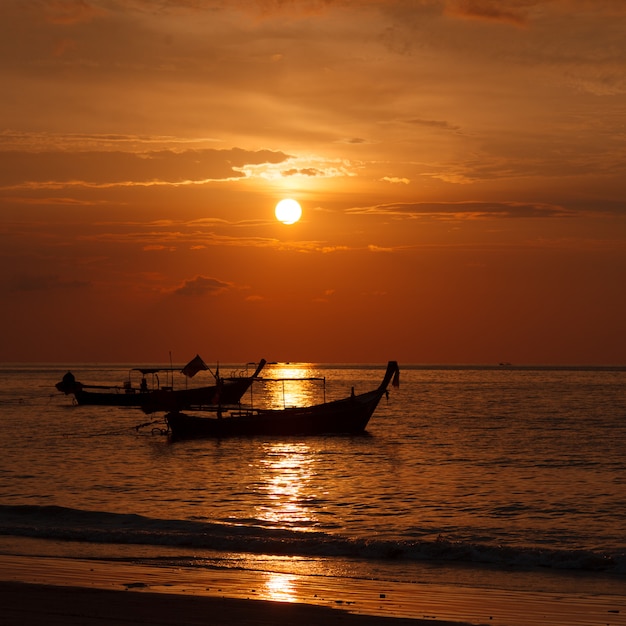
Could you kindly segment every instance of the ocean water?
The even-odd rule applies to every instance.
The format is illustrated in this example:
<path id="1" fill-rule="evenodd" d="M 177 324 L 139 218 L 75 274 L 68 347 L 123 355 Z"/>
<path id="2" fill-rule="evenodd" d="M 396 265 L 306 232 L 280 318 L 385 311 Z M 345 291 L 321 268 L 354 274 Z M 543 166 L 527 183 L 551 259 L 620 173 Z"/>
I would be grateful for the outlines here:
<path id="1" fill-rule="evenodd" d="M 120 559 L 135 562 L 203 568 L 263 569 L 306 575 L 338 575 L 371 580 L 430 581 L 521 589 L 569 589 L 626 594 L 626 368 L 436 367 L 401 365 L 400 389 L 390 388 L 362 436 L 255 438 L 169 442 L 161 414 L 147 416 L 133 408 L 76 406 L 53 388 L 68 368 L 84 383 L 120 383 L 128 377 L 129 365 L 1 365 L 3 385 L 0 391 L 0 554 L 26 554 Z M 366 365 L 279 364 L 266 368 L 265 377 L 313 376 L 326 378 L 325 397 L 330 400 L 377 387 L 387 364 Z M 322 401 L 319 383 L 258 384 L 244 401 L 272 405 Z M 235 367 L 222 366 L 222 375 Z"/>

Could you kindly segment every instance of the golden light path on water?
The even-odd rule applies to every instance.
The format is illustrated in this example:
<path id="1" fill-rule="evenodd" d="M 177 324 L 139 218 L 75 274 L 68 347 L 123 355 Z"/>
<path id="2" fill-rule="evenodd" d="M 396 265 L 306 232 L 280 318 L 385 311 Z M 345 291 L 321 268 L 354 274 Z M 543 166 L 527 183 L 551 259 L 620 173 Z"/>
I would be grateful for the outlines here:
<path id="1" fill-rule="evenodd" d="M 264 587 L 261 591 L 261 595 L 266 599 L 274 601 L 285 602 L 295 602 L 300 600 L 300 596 L 295 584 L 298 578 L 294 575 L 271 572 L 264 572 L 265 579 L 264 582 Z"/>
<path id="2" fill-rule="evenodd" d="M 317 474 L 316 464 L 320 461 L 307 442 L 299 441 L 280 441 L 265 444 L 265 452 L 260 463 L 260 473 L 257 487 L 264 497 L 262 503 L 257 506 L 256 517 L 263 522 L 273 527 L 306 530 L 314 526 L 317 521 L 317 514 L 306 503 L 312 491 L 312 484 Z M 265 383 L 268 405 L 274 408 L 305 405 L 323 401 L 323 392 L 322 381 L 299 380 L 318 376 L 316 371 L 307 365 L 294 367 L 284 366 L 277 367 L 268 378 L 281 379 Z"/>
<path id="3" fill-rule="evenodd" d="M 259 519 L 273 527 L 303 530 L 309 529 L 316 523 L 316 516 L 313 510 L 306 505 L 307 495 L 310 491 L 309 486 L 316 473 L 315 469 L 316 459 L 308 444 L 301 442 L 267 443 L 265 457 L 262 462 L 259 480 L 259 490 L 264 492 L 265 497 L 256 514 Z"/>
<path id="4" fill-rule="evenodd" d="M 303 406 L 321 403 L 325 401 L 324 386 L 324 380 L 313 367 L 304 364 L 297 366 L 281 366 L 271 370 L 267 377 L 269 380 L 264 380 L 264 398 L 268 408 L 276 408 L 280 409 L 295 406 Z"/>

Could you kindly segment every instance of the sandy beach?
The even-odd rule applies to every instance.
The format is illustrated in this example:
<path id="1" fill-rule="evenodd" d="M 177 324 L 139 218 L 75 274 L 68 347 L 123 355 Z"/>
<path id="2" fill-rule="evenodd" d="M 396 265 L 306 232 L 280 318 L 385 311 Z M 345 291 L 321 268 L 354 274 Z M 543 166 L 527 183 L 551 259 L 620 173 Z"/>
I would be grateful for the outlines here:
<path id="1" fill-rule="evenodd" d="M 152 594 L 71 587 L 42 586 L 19 583 L 0 583 L 0 623 L 4 626 L 83 626 L 117 624 L 128 626 L 152 624 L 159 625 L 193 626 L 210 624 L 218 626 L 235 624 L 244 625 L 266 625 L 299 624 L 303 626 L 323 624 L 330 626 L 341 624 L 348 626 L 400 626 L 421 623 L 414 620 L 355 615 L 343 611 L 308 605 L 255 600 L 177 595 L 173 594 Z M 437 624 L 452 624 L 438 621 Z"/>
<path id="2" fill-rule="evenodd" d="M 386 626 L 449 624 L 489 624 L 493 626 L 564 625 L 626 626 L 626 599 L 622 596 L 514 592 L 499 590 L 424 584 L 392 583 L 383 588 L 375 582 L 246 571 L 203 571 L 88 560 L 15 556 L 0 556 L 0 625 L 15 626 L 55 625 L 158 624 L 194 625 L 199 624 L 314 624 L 366 626 L 376 624 Z"/>

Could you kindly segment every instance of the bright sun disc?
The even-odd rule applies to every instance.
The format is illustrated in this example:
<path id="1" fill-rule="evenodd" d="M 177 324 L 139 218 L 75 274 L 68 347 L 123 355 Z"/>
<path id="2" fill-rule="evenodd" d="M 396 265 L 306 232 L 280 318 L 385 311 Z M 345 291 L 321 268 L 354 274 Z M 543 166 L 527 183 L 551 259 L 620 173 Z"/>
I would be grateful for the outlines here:
<path id="1" fill-rule="evenodd" d="M 275 208 L 275 215 L 278 221 L 282 222 L 284 224 L 292 224 L 298 221 L 302 214 L 302 210 L 300 204 L 296 201 L 292 199 L 284 199 L 279 201 Z"/>

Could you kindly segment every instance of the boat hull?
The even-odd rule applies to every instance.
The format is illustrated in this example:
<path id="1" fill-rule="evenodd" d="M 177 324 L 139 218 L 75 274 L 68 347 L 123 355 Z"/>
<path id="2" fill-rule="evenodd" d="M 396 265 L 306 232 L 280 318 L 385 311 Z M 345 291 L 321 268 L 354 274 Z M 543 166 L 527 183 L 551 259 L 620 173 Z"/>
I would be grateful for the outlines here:
<path id="1" fill-rule="evenodd" d="M 231 415 L 210 417 L 177 412 L 167 413 L 166 419 L 174 439 L 250 436 L 266 435 L 273 436 L 295 435 L 350 434 L 363 433 L 382 395 L 378 392 L 316 406 L 279 410 L 235 411 Z"/>
<path id="2" fill-rule="evenodd" d="M 250 387 L 253 381 L 252 377 L 241 378 L 224 380 L 220 385 L 179 390 L 158 390 L 149 394 L 145 394 L 140 406 L 145 413 L 152 413 L 158 411 L 175 411 L 186 410 L 193 407 L 199 409 L 220 404 L 237 404 L 245 393 Z"/>
<path id="3" fill-rule="evenodd" d="M 138 392 L 140 391 L 127 392 L 122 390 L 119 392 L 102 392 L 90 391 L 83 389 L 76 389 L 73 392 L 77 405 L 84 405 L 121 406 L 136 407 L 140 407 L 145 400 L 154 392 Z"/>
<path id="4" fill-rule="evenodd" d="M 100 405 L 107 406 L 140 407 L 146 414 L 158 411 L 175 411 L 213 406 L 220 404 L 237 404 L 266 364 L 265 359 L 261 359 L 253 375 L 249 376 L 222 378 L 214 385 L 181 389 L 146 389 L 127 386 L 117 388 L 94 385 L 85 385 L 76 381 L 69 371 L 64 379 L 55 385 L 58 391 L 68 394 L 73 394 L 78 405 Z"/>
<path id="5" fill-rule="evenodd" d="M 385 395 L 389 381 L 398 370 L 396 362 L 390 362 L 382 384 L 375 390 L 343 399 L 307 407 L 297 407 L 280 410 L 237 410 L 226 413 L 218 410 L 215 415 L 202 414 L 198 415 L 172 411 L 165 416 L 173 440 L 200 438 L 215 438 L 257 436 L 296 436 L 335 434 L 358 434 L 364 432 L 383 395 Z"/>
<path id="6" fill-rule="evenodd" d="M 243 378 L 225 382 L 220 387 L 219 394 L 217 385 L 208 386 L 177 390 L 168 390 L 162 389 L 144 392 L 137 391 L 129 392 L 122 390 L 118 392 L 99 392 L 82 389 L 73 391 L 77 405 L 95 405 L 141 407 L 147 414 L 157 411 L 165 411 L 215 405 L 220 401 L 226 404 L 236 404 L 251 385 L 252 381 L 248 378 Z"/>

